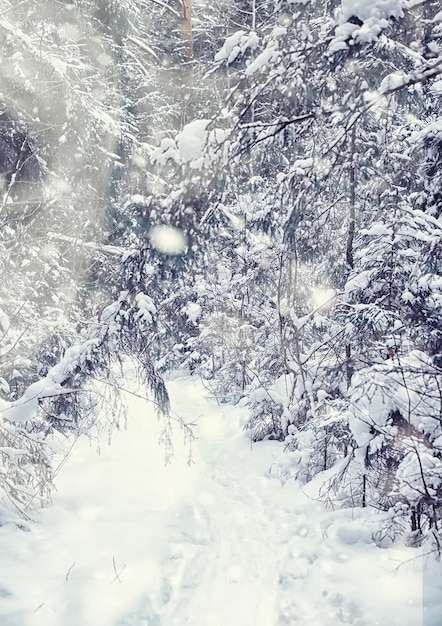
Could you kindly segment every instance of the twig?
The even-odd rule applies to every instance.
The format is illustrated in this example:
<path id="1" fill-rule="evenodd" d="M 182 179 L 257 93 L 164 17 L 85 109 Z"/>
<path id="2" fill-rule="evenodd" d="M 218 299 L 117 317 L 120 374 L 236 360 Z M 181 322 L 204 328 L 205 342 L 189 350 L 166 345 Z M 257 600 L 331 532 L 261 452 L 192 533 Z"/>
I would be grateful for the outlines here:
<path id="1" fill-rule="evenodd" d="M 65 581 L 67 582 L 71 571 L 75 565 L 75 562 L 73 562 L 71 566 L 69 568 L 67 572 L 65 577 Z"/>
<path id="2" fill-rule="evenodd" d="M 393 570 L 392 569 L 390 573 L 397 573 L 400 569 L 401 567 L 419 559 L 424 559 L 422 558 L 433 556 L 434 554 L 434 550 L 430 550 L 430 551 L 422 553 L 400 562 L 397 566 L 395 566 Z"/>
<path id="3" fill-rule="evenodd" d="M 113 563 L 113 567 L 115 574 L 115 578 L 110 582 L 111 586 L 117 579 L 121 584 L 122 582 L 119 576 L 124 570 L 126 568 L 126 564 L 124 564 L 119 573 L 117 570 L 116 565 L 115 556 L 112 557 Z"/>

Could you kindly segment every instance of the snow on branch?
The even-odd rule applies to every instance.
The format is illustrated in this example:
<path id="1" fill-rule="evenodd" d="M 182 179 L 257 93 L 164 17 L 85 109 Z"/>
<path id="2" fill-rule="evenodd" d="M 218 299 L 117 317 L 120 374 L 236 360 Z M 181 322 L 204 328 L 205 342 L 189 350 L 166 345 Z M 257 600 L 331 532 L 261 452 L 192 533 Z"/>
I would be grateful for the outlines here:
<path id="1" fill-rule="evenodd" d="M 233 63 L 238 57 L 244 54 L 248 50 L 255 50 L 259 43 L 259 36 L 253 31 L 247 33 L 243 30 L 240 30 L 227 37 L 222 47 L 214 58 L 215 62 L 226 62 L 228 66 Z"/>
<path id="2" fill-rule="evenodd" d="M 346 49 L 351 42 L 362 43 L 369 43 L 376 40 L 382 31 L 388 27 L 390 18 L 398 19 L 404 17 L 404 10 L 407 5 L 406 0 L 342 0 L 340 10 L 337 17 L 335 34 L 329 46 L 329 52 L 333 54 L 338 51 Z"/>

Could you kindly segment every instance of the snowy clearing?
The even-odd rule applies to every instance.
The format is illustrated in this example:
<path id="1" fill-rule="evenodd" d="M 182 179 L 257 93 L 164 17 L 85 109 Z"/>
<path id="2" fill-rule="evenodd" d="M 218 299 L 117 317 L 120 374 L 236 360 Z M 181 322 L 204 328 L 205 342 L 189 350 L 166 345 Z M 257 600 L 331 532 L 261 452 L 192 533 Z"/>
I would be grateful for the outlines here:
<path id="1" fill-rule="evenodd" d="M 215 404 L 198 380 L 179 378 L 168 383 L 174 411 L 191 421 L 196 420 L 198 439 L 194 445 L 192 466 L 185 465 L 188 451 L 176 434 L 175 462 L 165 467 L 162 449 L 158 445 L 159 425 L 149 404 L 132 397 L 127 430 L 114 433 L 111 447 L 101 441 L 100 455 L 88 439 L 81 440 L 59 474 L 53 506 L 42 512 L 40 523 L 31 524 L 29 533 L 8 525 L 0 528 L 0 625 L 7 626 L 278 626 L 288 625 L 333 626 L 350 623 L 356 626 L 436 626 L 442 613 L 440 565 L 401 545 L 383 550 L 372 544 L 369 516 L 359 510 L 331 511 L 305 494 L 296 482 L 284 474 L 289 459 L 278 442 L 268 441 L 252 445 L 242 428 L 246 409 Z"/>

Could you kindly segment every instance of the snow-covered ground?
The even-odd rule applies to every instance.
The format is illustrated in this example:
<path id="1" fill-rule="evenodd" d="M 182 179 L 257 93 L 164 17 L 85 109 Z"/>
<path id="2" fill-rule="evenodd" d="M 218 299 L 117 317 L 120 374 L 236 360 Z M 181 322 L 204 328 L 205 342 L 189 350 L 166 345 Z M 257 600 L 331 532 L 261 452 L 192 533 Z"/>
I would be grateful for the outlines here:
<path id="1" fill-rule="evenodd" d="M 111 447 L 102 441 L 100 455 L 88 439 L 80 440 L 60 472 L 54 502 L 26 532 L 11 526 L 0 527 L 0 626 L 334 626 L 345 623 L 360 626 L 436 626 L 442 624 L 441 566 L 414 550 L 400 546 L 378 549 L 371 541 L 371 522 L 358 511 L 332 512 L 306 495 L 294 480 L 283 478 L 287 459 L 280 444 L 270 441 L 252 445 L 242 427 L 245 409 L 217 405 L 198 381 L 183 377 L 169 382 L 175 412 L 197 424 L 192 465 L 186 465 L 188 451 L 177 434 L 174 463 L 165 467 L 163 450 L 158 445 L 159 424 L 150 405 L 132 398 L 128 430 L 115 432 Z"/>

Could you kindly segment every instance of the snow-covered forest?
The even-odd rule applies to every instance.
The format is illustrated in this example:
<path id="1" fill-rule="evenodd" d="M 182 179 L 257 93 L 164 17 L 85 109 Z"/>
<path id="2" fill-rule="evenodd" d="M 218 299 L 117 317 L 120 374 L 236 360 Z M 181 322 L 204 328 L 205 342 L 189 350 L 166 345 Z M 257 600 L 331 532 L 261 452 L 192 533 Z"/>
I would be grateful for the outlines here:
<path id="1" fill-rule="evenodd" d="M 442 623 L 441 579 L 442 527 L 442 5 L 437 0 L 1 0 L 0 15 L 0 455 L 0 626 L 158 626 L 193 625 L 436 626 Z"/>

